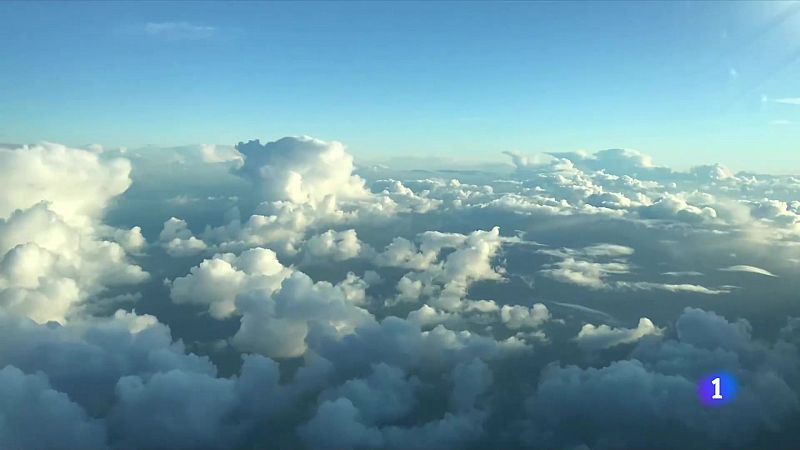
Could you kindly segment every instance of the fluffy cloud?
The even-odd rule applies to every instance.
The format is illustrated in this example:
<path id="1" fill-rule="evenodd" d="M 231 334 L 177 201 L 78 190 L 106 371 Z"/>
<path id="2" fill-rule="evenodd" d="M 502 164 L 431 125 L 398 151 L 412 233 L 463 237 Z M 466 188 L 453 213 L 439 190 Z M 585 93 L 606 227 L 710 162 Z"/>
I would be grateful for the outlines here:
<path id="1" fill-rule="evenodd" d="M 284 279 L 291 275 L 292 270 L 285 267 L 279 262 L 276 253 L 268 249 L 256 248 L 244 252 L 239 256 L 229 253 L 216 255 L 212 258 L 205 260 L 198 266 L 192 268 L 188 275 L 176 279 L 170 283 L 170 296 L 174 302 L 204 305 L 213 317 L 222 319 L 231 316 L 236 310 L 235 302 L 237 295 L 243 292 L 259 290 L 269 294 L 279 289 Z"/>
<path id="2" fill-rule="evenodd" d="M 503 245 L 498 226 L 489 231 L 478 230 L 466 235 L 455 233 L 425 232 L 418 236 L 419 246 L 405 238 L 396 238 L 381 252 L 373 258 L 378 265 L 407 268 L 416 270 L 405 274 L 397 284 L 398 295 L 392 302 L 417 302 L 423 295 L 430 297 L 433 305 L 450 311 L 462 309 L 468 304 L 462 302 L 470 286 L 477 281 L 491 280 L 498 281 L 503 280 L 504 267 L 491 265 Z M 439 258 L 443 250 L 452 250 L 444 259 Z"/>
<path id="3" fill-rule="evenodd" d="M 492 377 L 488 366 L 479 359 L 457 365 L 452 372 L 452 390 L 450 396 L 450 410 L 440 418 L 415 426 L 389 425 L 408 414 L 413 406 L 412 392 L 418 388 L 419 381 L 413 378 L 409 380 L 404 379 L 402 371 L 383 365 L 375 366 L 373 374 L 365 381 L 348 382 L 339 391 L 340 398 L 324 401 L 310 421 L 299 428 L 299 433 L 307 443 L 316 448 L 452 448 L 465 445 L 481 436 L 486 415 L 476 406 L 480 398 L 492 385 Z M 334 429 L 340 431 L 333 436 L 328 432 Z"/>
<path id="4" fill-rule="evenodd" d="M 0 203 L 0 309 L 4 312 L 31 318 L 39 322 L 56 321 L 63 322 L 85 301 L 110 287 L 139 283 L 147 279 L 147 275 L 140 267 L 130 263 L 124 250 L 139 251 L 145 244 L 140 228 L 134 227 L 128 230 L 118 230 L 98 223 L 112 198 L 127 190 L 130 184 L 130 163 L 123 159 L 105 159 L 95 152 L 68 148 L 60 145 L 45 143 L 37 146 L 14 148 L 0 148 L 0 173 L 6 184 L 5 195 Z"/>
<path id="5" fill-rule="evenodd" d="M 137 375 L 121 377 L 116 385 L 117 407 L 110 413 L 111 428 L 125 438 L 122 445 L 157 449 L 184 448 L 188 447 L 225 448 L 230 446 L 235 437 L 236 426 L 229 421 L 237 404 L 233 380 L 215 378 L 206 374 L 174 370 L 164 373 L 157 373 L 145 381 Z"/>
<path id="6" fill-rule="evenodd" d="M 524 306 L 514 305 L 503 305 L 500 311 L 501 320 L 509 329 L 530 328 L 535 328 L 541 325 L 550 319 L 551 315 L 547 307 L 544 304 L 538 303 L 529 308 Z"/>
<path id="7" fill-rule="evenodd" d="M 585 324 L 581 329 L 575 340 L 583 348 L 590 350 L 612 347 L 621 344 L 635 342 L 646 336 L 658 336 L 662 334 L 664 330 L 655 326 L 650 319 L 644 317 L 639 320 L 637 327 L 632 329 L 622 328 L 613 328 L 604 324 L 597 326 L 590 324 Z"/>
<path id="8" fill-rule="evenodd" d="M 358 169 L 341 144 L 302 137 L 240 144 L 237 151 L 225 146 L 180 147 L 169 152 L 128 151 L 131 164 L 112 158 L 124 152 L 68 149 L 49 144 L 2 150 L 3 168 L 16 182 L 0 216 L 0 368 L 0 446 L 45 448 L 450 448 L 684 448 L 779 448 L 798 437 L 791 425 L 800 413 L 800 328 L 795 305 L 791 277 L 767 275 L 793 273 L 800 262 L 800 179 L 733 172 L 720 165 L 697 166 L 685 173 L 658 166 L 645 154 L 629 150 L 511 157 L 516 167 L 409 171 L 377 166 Z M 725 408 L 702 408 L 696 397 L 696 381 L 718 370 L 730 371 L 740 384 L 739 397 Z M 175 258 L 159 258 L 145 235 Z M 735 276 L 738 288 L 724 284 L 740 271 L 768 276 Z M 53 424 L 41 433 L 28 432 L 38 423 Z M 50 176 L 56 172 L 78 174 L 74 179 Z M 692 294 L 726 294 L 726 300 Z M 720 313 L 693 308 L 699 303 Z"/>
<path id="9" fill-rule="evenodd" d="M 3 413 L 0 417 L 0 445 L 5 448 L 94 449 L 105 448 L 105 428 L 100 420 L 90 418 L 82 408 L 70 400 L 67 395 L 52 389 L 45 375 L 41 373 L 28 375 L 13 366 L 7 366 L 0 370 L 0 409 Z"/>
<path id="10" fill-rule="evenodd" d="M 542 375 L 536 394 L 528 400 L 528 410 L 539 422 L 525 435 L 529 443 L 548 446 L 585 445 L 595 448 L 627 448 L 645 445 L 657 448 L 672 448 L 682 442 L 681 433 L 693 433 L 692 442 L 706 446 L 742 446 L 760 431 L 776 430 L 800 408 L 797 395 L 790 387 L 799 381 L 796 362 L 789 365 L 779 364 L 778 359 L 797 352 L 797 347 L 781 339 L 771 346 L 751 339 L 749 324 L 745 321 L 729 322 L 716 314 L 688 307 L 676 323 L 678 339 L 642 341 L 633 352 L 632 359 L 617 361 L 601 368 L 551 365 Z M 705 408 L 698 403 L 695 384 L 705 372 L 722 369 L 735 372 L 741 384 L 736 408 Z M 647 437 L 626 432 L 632 427 L 646 426 L 650 431 Z M 579 407 L 588 403 L 607 406 L 601 409 Z M 575 428 L 589 422 L 592 428 Z"/>
<path id="11" fill-rule="evenodd" d="M 362 179 L 353 174 L 354 166 L 352 156 L 345 152 L 344 146 L 338 142 L 326 142 L 309 137 L 285 138 L 262 145 L 258 140 L 239 144 L 235 147 L 244 157 L 244 163 L 240 170 L 241 175 L 254 181 L 261 189 L 265 201 L 287 201 L 297 204 L 321 205 L 327 201 L 365 198 L 370 196 Z"/>
<path id="12" fill-rule="evenodd" d="M 162 246 L 167 252 L 171 256 L 177 257 L 194 255 L 203 252 L 207 247 L 205 243 L 201 240 L 196 238 L 188 228 L 188 224 L 183 220 L 172 217 L 164 223 L 163 228 L 159 236 L 159 240 Z"/>
<path id="13" fill-rule="evenodd" d="M 352 229 L 339 232 L 332 230 L 326 232 L 312 237 L 306 242 L 304 248 L 308 261 L 314 261 L 327 258 L 336 261 L 342 261 L 357 257 L 362 250 L 362 244 L 359 240 L 355 230 Z"/>
<path id="14" fill-rule="evenodd" d="M 98 217 L 112 198 L 126 191 L 131 183 L 130 176 L 131 166 L 127 160 L 119 158 L 107 159 L 93 152 L 69 148 L 58 144 L 44 143 L 38 145 L 15 148 L 0 147 L 0 177 L 3 181 L 5 194 L 0 201 L 0 218 L 8 218 L 16 209 L 27 209 L 43 201 L 49 202 L 51 210 L 72 225 L 85 225 L 89 219 Z"/>
<path id="15" fill-rule="evenodd" d="M 233 344 L 243 351 L 254 352 L 273 357 L 294 357 L 303 355 L 307 348 L 307 339 L 313 330 L 315 338 L 332 337 L 337 338 L 352 333 L 359 325 L 372 322 L 373 318 L 369 312 L 355 304 L 355 300 L 363 296 L 363 285 L 357 284 L 354 292 L 351 279 L 335 285 L 325 282 L 314 283 L 309 277 L 301 272 L 295 272 L 282 283 L 279 290 L 270 296 L 262 289 L 237 298 L 236 306 L 242 315 L 240 328 L 232 339 Z M 358 292 L 360 286 L 362 292 Z"/>
<path id="16" fill-rule="evenodd" d="M 216 243 L 215 248 L 222 251 L 234 251 L 261 246 L 268 246 L 287 255 L 296 254 L 309 229 L 338 224 L 350 224 L 365 221 L 381 221 L 399 212 L 427 212 L 438 204 L 415 194 L 398 182 L 379 194 L 374 194 L 367 188 L 366 181 L 354 172 L 353 158 L 340 143 L 323 141 L 308 137 L 289 137 L 265 144 L 255 141 L 237 144 L 236 148 L 243 158 L 243 162 L 235 172 L 257 189 L 257 200 L 261 202 L 252 215 L 245 220 L 235 217 L 223 226 L 207 229 L 203 236 L 205 243 Z"/>

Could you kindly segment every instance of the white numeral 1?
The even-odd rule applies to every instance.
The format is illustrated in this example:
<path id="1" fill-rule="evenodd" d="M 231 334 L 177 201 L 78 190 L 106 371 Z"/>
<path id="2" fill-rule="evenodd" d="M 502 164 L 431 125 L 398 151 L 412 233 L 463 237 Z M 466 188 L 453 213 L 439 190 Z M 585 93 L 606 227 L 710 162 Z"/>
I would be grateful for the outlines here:
<path id="1" fill-rule="evenodd" d="M 718 377 L 714 379 L 710 382 L 714 385 L 714 389 L 715 393 L 714 393 L 711 398 L 714 399 L 721 399 L 723 398 L 720 392 L 720 387 L 721 381 L 719 377 Z"/>

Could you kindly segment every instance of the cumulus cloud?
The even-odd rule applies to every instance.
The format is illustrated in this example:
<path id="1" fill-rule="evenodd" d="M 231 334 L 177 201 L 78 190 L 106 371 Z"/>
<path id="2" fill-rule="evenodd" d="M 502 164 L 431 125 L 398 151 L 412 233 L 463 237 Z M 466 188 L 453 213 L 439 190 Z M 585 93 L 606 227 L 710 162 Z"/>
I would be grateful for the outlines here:
<path id="1" fill-rule="evenodd" d="M 615 150 L 527 156 L 511 153 L 514 168 L 396 170 L 391 167 L 358 168 L 342 144 L 302 137 L 227 146 L 188 146 L 161 152 L 71 149 L 53 144 L 2 148 L 0 171 L 14 181 L 0 210 L 0 368 L 0 447 L 18 448 L 508 448 L 686 448 L 778 448 L 798 437 L 791 425 L 800 412 L 800 331 L 790 278 L 769 277 L 770 295 L 763 295 L 764 277 L 737 277 L 735 290 L 724 271 L 774 275 L 761 267 L 740 265 L 743 255 L 777 273 L 795 271 L 800 260 L 800 178 L 733 172 L 719 164 L 699 165 L 683 173 L 659 166 L 641 151 Z M 736 402 L 724 408 L 702 408 L 696 397 L 696 381 L 719 369 L 732 373 L 741 385 Z M 726 293 L 731 302 L 705 296 Z M 51 424 L 34 434 L 37 423 Z"/>
<path id="2" fill-rule="evenodd" d="M 3 311 L 31 318 L 39 322 L 56 321 L 63 322 L 85 301 L 110 287 L 143 282 L 149 277 L 141 268 L 128 260 L 126 249 L 137 252 L 145 245 L 140 228 L 134 227 L 128 230 L 117 230 L 99 223 L 106 207 L 113 198 L 126 190 L 130 184 L 130 164 L 124 159 L 102 159 L 97 153 L 51 144 L 43 144 L 34 147 L 0 148 L 0 171 L 7 182 L 6 195 L 0 203 L 0 307 Z"/>
<path id="3" fill-rule="evenodd" d="M 269 297 L 263 289 L 239 297 L 236 303 L 237 309 L 242 313 L 241 326 L 232 339 L 233 344 L 244 351 L 254 352 L 273 357 L 294 357 L 303 355 L 307 348 L 307 339 L 312 331 L 322 336 L 339 337 L 353 333 L 358 326 L 373 321 L 373 316 L 366 310 L 356 305 L 356 300 L 363 295 L 364 284 L 357 283 L 353 286 L 352 280 L 346 280 L 342 283 L 335 285 L 325 282 L 314 283 L 309 277 L 301 272 L 295 272 L 282 283 L 279 290 Z"/>
<path id="4" fill-rule="evenodd" d="M 0 218 L 8 219 L 15 210 L 29 208 L 43 201 L 48 202 L 51 210 L 72 225 L 85 225 L 90 218 L 98 218 L 111 199 L 127 190 L 131 183 L 130 177 L 131 167 L 129 161 L 121 158 L 105 158 L 93 152 L 69 148 L 59 144 L 43 143 L 38 145 L 15 148 L 0 147 L 0 179 L 4 180 L 5 195 L 0 200 Z"/>
<path id="5" fill-rule="evenodd" d="M 353 174 L 354 165 L 352 156 L 345 152 L 343 144 L 334 141 L 330 143 L 308 137 L 285 138 L 262 145 L 258 140 L 237 144 L 236 149 L 244 156 L 244 163 L 238 172 L 243 176 L 254 181 L 261 189 L 265 201 L 289 201 L 296 204 L 322 205 L 326 201 L 363 198 L 369 195 L 361 178 Z"/>
<path id="6" fill-rule="evenodd" d="M 661 335 L 664 330 L 655 326 L 650 319 L 644 317 L 639 320 L 637 327 L 632 329 L 622 328 L 613 328 L 603 324 L 596 326 L 592 324 L 585 324 L 575 339 L 580 347 L 590 350 L 612 347 L 621 344 L 634 342 L 646 336 L 652 335 L 657 336 Z"/>
<path id="7" fill-rule="evenodd" d="M 644 446 L 659 448 L 671 448 L 682 445 L 682 433 L 693 433 L 692 443 L 705 446 L 732 445 L 740 446 L 761 430 L 775 430 L 798 410 L 798 399 L 787 383 L 797 383 L 797 366 L 788 367 L 777 364 L 768 368 L 759 366 L 759 361 L 798 351 L 796 347 L 786 348 L 783 340 L 770 347 L 751 339 L 749 324 L 745 321 L 729 322 L 715 314 L 697 309 L 687 308 L 676 323 L 678 339 L 642 341 L 632 354 L 632 359 L 617 361 L 601 368 L 551 365 L 543 372 L 536 394 L 528 399 L 528 411 L 536 421 L 523 437 L 531 445 L 559 446 L 583 444 L 593 448 L 624 448 Z M 695 382 L 704 372 L 720 368 L 736 372 L 741 384 L 736 408 L 708 409 L 697 403 Z M 650 431 L 647 437 L 626 431 L 646 425 Z M 602 409 L 579 407 L 588 403 L 608 406 Z M 757 355 L 755 360 L 747 359 Z"/>
<path id="8" fill-rule="evenodd" d="M 236 311 L 235 302 L 237 295 L 243 292 L 259 290 L 268 294 L 279 289 L 284 279 L 291 275 L 292 270 L 283 266 L 278 260 L 275 252 L 267 249 L 257 248 L 243 252 L 239 256 L 229 253 L 216 255 L 212 258 L 204 260 L 201 264 L 191 269 L 190 273 L 183 277 L 179 277 L 170 283 L 170 296 L 174 302 L 195 304 L 207 306 L 209 313 L 216 318 L 227 318 Z"/>
<path id="9" fill-rule="evenodd" d="M 635 176 L 642 173 L 656 169 L 651 157 L 637 150 L 631 149 L 607 149 L 591 154 L 582 151 L 567 153 L 559 153 L 555 152 L 549 154 L 557 158 L 562 158 L 571 162 L 581 169 L 598 170 L 604 170 L 609 173 Z"/>
<path id="10" fill-rule="evenodd" d="M 318 260 L 322 258 L 328 258 L 338 262 L 357 257 L 362 250 L 362 243 L 360 242 L 354 229 L 350 229 L 345 231 L 337 232 L 333 230 L 329 230 L 322 234 L 311 237 L 306 243 L 304 247 L 308 260 Z"/>
<path id="11" fill-rule="evenodd" d="M 67 395 L 52 389 L 45 375 L 41 373 L 28 375 L 13 366 L 7 366 L 0 370 L 0 409 L 3 413 L 0 423 L 0 442 L 4 448 L 98 449 L 105 448 L 105 428 L 100 420 L 90 418 L 82 408 L 70 400 Z M 39 431 L 31 432 L 34 428 Z"/>
<path id="12" fill-rule="evenodd" d="M 206 250 L 207 246 L 202 240 L 196 238 L 188 228 L 188 224 L 183 220 L 172 217 L 164 223 L 163 228 L 159 235 L 159 240 L 162 246 L 170 256 L 178 257 L 195 255 Z"/>
<path id="13" fill-rule="evenodd" d="M 529 308 L 518 305 L 503 305 L 500 312 L 502 322 L 510 329 L 529 328 L 535 328 L 541 325 L 550 319 L 551 315 L 547 307 L 544 304 L 538 303 Z"/>
<path id="14" fill-rule="evenodd" d="M 363 178 L 356 174 L 352 155 L 346 152 L 344 145 L 336 141 L 328 142 L 304 136 L 285 138 L 264 144 L 256 140 L 237 144 L 236 149 L 244 160 L 234 172 L 252 184 L 257 192 L 256 199 L 261 202 L 249 219 L 234 218 L 222 226 L 207 229 L 202 239 L 223 251 L 234 251 L 261 246 L 270 246 L 287 255 L 295 254 L 309 229 L 340 224 L 381 221 L 400 212 L 426 212 L 436 207 L 437 203 L 415 194 L 398 183 L 378 194 L 372 194 Z"/>

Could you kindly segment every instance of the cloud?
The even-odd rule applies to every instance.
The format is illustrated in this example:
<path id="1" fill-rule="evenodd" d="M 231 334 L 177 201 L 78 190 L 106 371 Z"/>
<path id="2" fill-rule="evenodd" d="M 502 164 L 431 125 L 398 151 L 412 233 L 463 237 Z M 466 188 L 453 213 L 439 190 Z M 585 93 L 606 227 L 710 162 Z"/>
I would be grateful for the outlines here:
<path id="1" fill-rule="evenodd" d="M 232 338 L 232 343 L 241 350 L 278 358 L 302 356 L 308 348 L 307 341 L 313 337 L 322 339 L 332 337 L 339 338 L 352 333 L 361 325 L 373 322 L 374 318 L 369 312 L 356 304 L 366 286 L 354 278 L 348 279 L 337 285 L 325 282 L 315 282 L 302 272 L 294 272 L 282 282 L 280 289 L 269 295 L 264 289 L 239 296 L 236 302 L 236 308 L 242 315 L 240 328 Z M 316 336 L 308 336 L 313 331 Z"/>
<path id="2" fill-rule="evenodd" d="M 71 401 L 67 395 L 52 389 L 45 375 L 41 373 L 28 375 L 11 365 L 0 369 L 0 409 L 3 413 L 0 424 L 3 431 L 0 435 L 0 445 L 5 448 L 94 449 L 105 448 L 105 429 L 101 420 L 90 418 L 82 408 Z M 36 433 L 30 430 L 40 428 Z"/>
<path id="3" fill-rule="evenodd" d="M 143 31 L 146 35 L 162 38 L 170 41 L 189 40 L 199 40 L 208 39 L 214 37 L 218 31 L 216 27 L 205 25 L 186 22 L 149 22 L 144 24 Z"/>
<path id="4" fill-rule="evenodd" d="M 663 272 L 662 275 L 664 275 L 674 277 L 679 277 L 683 276 L 690 277 L 703 276 L 703 273 L 695 271 L 669 271 L 667 272 Z"/>
<path id="5" fill-rule="evenodd" d="M 552 365 L 545 369 L 539 382 L 536 394 L 528 399 L 527 407 L 532 421 L 522 437 L 527 444 L 558 447 L 584 445 L 594 448 L 627 448 L 645 446 L 657 448 L 672 448 L 686 444 L 682 433 L 692 433 L 691 443 L 706 447 L 731 445 L 741 446 L 760 431 L 776 429 L 798 411 L 798 398 L 786 384 L 796 382 L 796 368 L 781 368 L 780 364 L 766 368 L 755 360 L 741 359 L 744 355 L 759 355 L 757 359 L 776 357 L 784 352 L 782 340 L 771 347 L 751 339 L 747 322 L 742 321 L 731 323 L 715 314 L 697 309 L 687 308 L 676 323 L 678 340 L 641 340 L 629 359 L 616 361 L 600 368 Z M 736 408 L 709 409 L 699 406 L 696 397 L 696 381 L 703 373 L 721 368 L 735 372 L 741 383 Z M 648 426 L 648 437 L 627 430 Z M 605 408 L 584 408 L 586 404 L 605 405 Z"/>
<path id="6" fill-rule="evenodd" d="M 158 449 L 197 447 L 220 448 L 229 446 L 235 437 L 236 426 L 227 423 L 238 403 L 233 380 L 216 378 L 205 374 L 175 370 L 163 373 L 157 373 L 145 380 L 136 375 L 120 377 L 115 389 L 118 403 L 110 415 L 111 429 L 126 437 L 122 445 Z"/>
<path id="7" fill-rule="evenodd" d="M 240 166 L 243 162 L 243 156 L 234 148 L 227 147 L 211 144 L 205 144 L 200 147 L 201 158 L 204 162 L 211 163 L 235 162 Z"/>
<path id="8" fill-rule="evenodd" d="M 63 322 L 91 298 L 112 287 L 141 283 L 148 278 L 148 274 L 128 259 L 126 248 L 134 252 L 140 251 L 145 243 L 139 228 L 133 227 L 128 230 L 118 230 L 100 223 L 107 205 L 130 186 L 130 165 L 127 160 L 115 158 L 107 159 L 93 152 L 47 143 L 31 147 L 0 148 L 0 174 L 6 182 L 5 194 L 0 202 L 0 310 L 41 322 L 54 321 Z"/>
<path id="9" fill-rule="evenodd" d="M 501 320 L 509 329 L 530 328 L 534 328 L 538 327 L 551 318 L 551 314 L 544 304 L 538 303 L 529 308 L 524 306 L 514 305 L 503 305 L 500 311 Z"/>
<path id="10" fill-rule="evenodd" d="M 342 261 L 357 257 L 362 250 L 362 244 L 358 239 L 355 229 L 350 229 L 345 231 L 337 232 L 333 230 L 329 230 L 322 234 L 311 237 L 306 243 L 304 247 L 308 260 L 318 261 L 322 258 L 329 258 L 335 261 Z"/>
<path id="11" fill-rule="evenodd" d="M 596 262 L 589 260 L 591 251 L 577 252 L 567 249 L 562 250 L 541 250 L 537 252 L 562 258 L 561 260 L 545 267 L 552 267 L 540 270 L 540 273 L 561 282 L 568 283 L 595 289 L 602 289 L 610 287 L 604 279 L 614 274 L 627 274 L 631 269 L 625 261 Z M 605 256 L 601 254 L 597 256 Z"/>
<path id="12" fill-rule="evenodd" d="M 201 240 L 196 238 L 188 228 L 188 224 L 183 220 L 172 217 L 164 223 L 163 228 L 159 236 L 159 240 L 162 246 L 170 256 L 178 257 L 189 256 L 201 253 L 207 249 L 207 245 Z"/>
<path id="13" fill-rule="evenodd" d="M 771 277 L 777 277 L 776 275 L 764 269 L 758 267 L 746 265 L 736 265 L 728 267 L 719 269 L 720 271 L 733 272 L 745 272 L 763 275 Z"/>
<path id="14" fill-rule="evenodd" d="M 722 287 L 714 289 L 699 285 L 683 283 L 678 284 L 643 281 L 610 280 L 611 276 L 630 274 L 632 268 L 626 259 L 635 252 L 632 248 L 624 246 L 607 244 L 596 244 L 580 249 L 547 249 L 537 250 L 537 253 L 561 258 L 559 261 L 545 265 L 538 273 L 560 282 L 571 284 L 595 290 L 628 290 L 635 291 L 646 290 L 650 291 L 657 290 L 676 293 L 681 292 L 687 292 L 710 295 L 729 293 L 729 289 Z M 609 261 L 601 262 L 594 259 L 609 259 Z"/>
<path id="15" fill-rule="evenodd" d="M 43 201 L 49 203 L 50 209 L 72 225 L 86 225 L 88 221 L 99 217 L 111 199 L 126 191 L 131 183 L 130 175 L 131 166 L 128 160 L 117 158 L 106 158 L 93 152 L 69 148 L 59 144 L 43 143 L 38 145 L 15 148 L 0 147 L 0 179 L 4 180 L 5 195 L 0 199 L 0 218 L 8 218 L 16 209 L 27 209 Z"/>
<path id="16" fill-rule="evenodd" d="M 268 294 L 279 289 L 283 281 L 294 272 L 290 269 L 285 267 L 278 261 L 276 253 L 268 249 L 256 248 L 244 252 L 237 256 L 231 253 L 219 254 L 195 267 L 186 276 L 177 278 L 170 283 L 170 296 L 174 302 L 206 305 L 211 316 L 220 319 L 231 316 L 236 311 L 235 300 L 240 293 L 257 290 L 262 291 Z"/>
<path id="17" fill-rule="evenodd" d="M 366 402 L 343 397 L 323 402 L 312 419 L 297 430 L 306 442 L 316 448 L 450 448 L 462 446 L 480 437 L 486 416 L 476 405 L 481 397 L 492 385 L 492 377 L 488 366 L 479 359 L 457 365 L 452 372 L 453 385 L 449 401 L 452 412 L 445 413 L 443 417 L 417 426 L 379 425 L 387 419 L 382 412 L 400 402 L 408 402 L 404 397 L 408 396 L 411 390 L 417 388 L 418 380 L 404 381 L 400 370 L 376 366 L 372 379 L 380 368 L 388 380 L 380 382 L 381 391 L 374 391 L 374 395 L 388 402 L 377 409 L 372 409 L 373 401 Z M 409 411 L 407 403 L 400 411 L 399 418 Z M 334 429 L 340 431 L 333 436 L 328 432 Z"/>
<path id="18" fill-rule="evenodd" d="M 592 170 L 604 170 L 609 173 L 615 174 L 635 175 L 658 169 L 653 163 L 651 157 L 637 150 L 631 149 L 607 149 L 591 154 L 585 152 L 549 153 L 552 157 L 565 159 L 573 163 L 577 167 L 583 170 L 584 168 Z"/>
<path id="19" fill-rule="evenodd" d="M 664 329 L 656 327 L 650 319 L 644 317 L 639 320 L 637 327 L 633 329 L 621 328 L 613 328 L 604 324 L 597 326 L 590 324 L 584 325 L 575 339 L 579 346 L 588 350 L 592 350 L 608 348 L 621 344 L 635 342 L 646 336 L 659 336 L 663 334 Z"/>
<path id="20" fill-rule="evenodd" d="M 784 97 L 786 98 L 781 98 L 771 99 L 773 102 L 782 104 L 793 105 L 800 105 L 800 97 Z"/>
<path id="21" fill-rule="evenodd" d="M 289 201 L 295 204 L 307 204 L 320 208 L 326 203 L 335 203 L 337 199 L 356 199 L 368 197 L 369 193 L 365 187 L 363 179 L 353 174 L 354 166 L 352 156 L 346 153 L 343 144 L 334 141 L 330 143 L 304 136 L 295 138 L 285 138 L 262 145 L 258 140 L 237 144 L 236 149 L 244 156 L 244 163 L 238 173 L 260 185 L 265 201 Z"/>
<path id="22" fill-rule="evenodd" d="M 685 172 L 658 166 L 645 153 L 627 150 L 512 156 L 515 167 L 411 171 L 388 167 L 359 168 L 341 143 L 298 137 L 237 146 L 199 146 L 129 151 L 71 149 L 54 144 L 3 148 L 4 170 L 15 179 L 0 224 L 0 368 L 0 447 L 43 448 L 508 448 L 779 448 L 799 437 L 791 425 L 800 412 L 800 326 L 791 277 L 769 277 L 769 295 L 763 295 L 764 278 L 742 276 L 730 287 L 728 270 L 766 274 L 758 267 L 740 265 L 743 255 L 776 273 L 795 271 L 800 257 L 800 178 L 731 171 L 720 164 L 699 164 Z M 736 403 L 724 408 L 701 408 L 696 397 L 696 381 L 719 369 L 730 372 L 740 384 Z M 37 422 L 54 426 L 33 434 Z M 702 296 L 725 294 L 730 301 Z"/>

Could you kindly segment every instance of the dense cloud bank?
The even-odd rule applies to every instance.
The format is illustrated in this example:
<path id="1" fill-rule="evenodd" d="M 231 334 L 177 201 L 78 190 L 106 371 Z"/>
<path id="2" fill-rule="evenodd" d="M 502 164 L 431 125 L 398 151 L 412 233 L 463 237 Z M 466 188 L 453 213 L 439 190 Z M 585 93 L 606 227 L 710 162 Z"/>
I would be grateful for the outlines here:
<path id="1" fill-rule="evenodd" d="M 800 247 L 800 178 L 733 172 L 721 165 L 701 165 L 684 172 L 658 166 L 648 155 L 629 149 L 526 156 L 513 152 L 508 170 L 411 171 L 358 166 L 341 143 L 289 137 L 274 142 L 148 150 L 74 149 L 51 143 L 0 150 L 0 176 L 6 182 L 0 204 L 0 448 L 594 448 L 791 448 L 800 436 L 792 425 L 800 419 L 800 310 L 796 300 Z M 732 374 L 739 384 L 736 400 L 724 406 L 706 407 L 697 399 L 697 380 L 720 370 Z"/>

